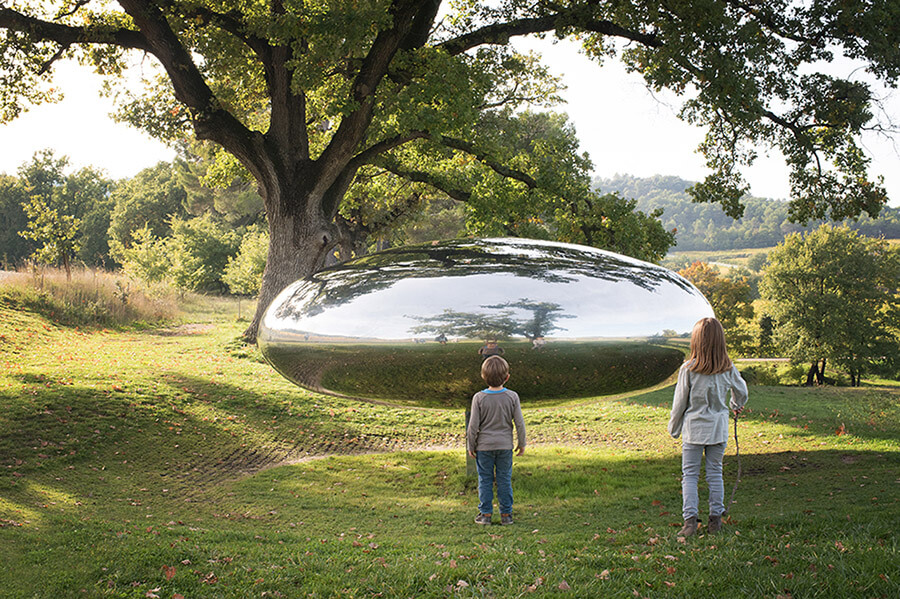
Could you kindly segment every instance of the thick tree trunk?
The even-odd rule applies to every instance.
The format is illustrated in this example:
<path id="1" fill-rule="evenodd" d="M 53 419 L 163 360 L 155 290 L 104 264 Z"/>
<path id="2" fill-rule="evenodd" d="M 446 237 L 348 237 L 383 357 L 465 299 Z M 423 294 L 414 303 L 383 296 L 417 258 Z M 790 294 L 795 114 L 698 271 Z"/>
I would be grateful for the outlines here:
<path id="1" fill-rule="evenodd" d="M 321 199 L 310 197 L 307 192 L 305 201 L 296 203 L 311 208 L 304 210 L 285 210 L 284 198 L 266 199 L 269 227 L 269 251 L 255 314 L 251 323 L 244 333 L 244 339 L 249 343 L 255 343 L 260 322 L 270 304 L 281 291 L 296 280 L 310 276 L 322 267 L 326 255 L 334 246 L 337 240 L 334 228 L 321 212 Z"/>

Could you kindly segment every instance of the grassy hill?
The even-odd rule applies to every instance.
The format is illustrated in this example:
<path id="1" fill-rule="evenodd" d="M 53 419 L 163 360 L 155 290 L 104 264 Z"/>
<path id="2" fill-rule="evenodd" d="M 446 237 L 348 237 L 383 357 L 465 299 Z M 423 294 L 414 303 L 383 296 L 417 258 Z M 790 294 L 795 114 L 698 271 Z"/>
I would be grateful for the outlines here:
<path id="1" fill-rule="evenodd" d="M 4 598 L 125 597 L 129 598 L 362 597 L 694 597 L 705 596 L 894 598 L 900 589 L 897 531 L 900 527 L 900 390 L 876 387 L 853 389 L 751 388 L 751 409 L 738 425 L 744 475 L 723 534 L 680 540 L 680 445 L 665 434 L 672 388 L 623 397 L 591 398 L 555 407 L 526 409 L 529 451 L 515 462 L 516 525 L 478 528 L 472 521 L 478 503 L 472 480 L 466 479 L 461 411 L 399 408 L 315 395 L 290 385 L 235 340 L 242 327 L 229 313 L 209 311 L 189 326 L 133 331 L 64 328 L 0 300 L 0 594 Z M 734 444 L 726 454 L 726 494 L 735 478 Z"/>

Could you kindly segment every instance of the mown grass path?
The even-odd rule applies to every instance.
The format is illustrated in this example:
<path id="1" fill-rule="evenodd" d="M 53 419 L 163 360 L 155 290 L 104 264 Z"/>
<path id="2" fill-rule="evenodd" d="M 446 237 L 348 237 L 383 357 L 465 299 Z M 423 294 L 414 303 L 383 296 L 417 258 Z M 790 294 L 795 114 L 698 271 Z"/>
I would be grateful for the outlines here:
<path id="1" fill-rule="evenodd" d="M 0 307 L 0 597 L 519 597 L 897 597 L 900 593 L 897 532 L 900 521 L 900 390 L 887 388 L 843 389 L 751 388 L 751 410 L 740 423 L 744 475 L 724 534 L 681 540 L 674 535 L 680 522 L 680 445 L 664 433 L 672 389 L 525 410 L 531 447 L 514 466 L 517 522 L 513 527 L 477 527 L 472 521 L 477 501 L 472 482 L 465 478 L 462 412 L 396 408 L 310 394 L 291 385 L 234 340 L 241 327 L 229 320 L 167 331 L 82 331 L 60 328 L 36 315 Z M 731 493 L 733 446 L 726 456 L 726 491 Z"/>

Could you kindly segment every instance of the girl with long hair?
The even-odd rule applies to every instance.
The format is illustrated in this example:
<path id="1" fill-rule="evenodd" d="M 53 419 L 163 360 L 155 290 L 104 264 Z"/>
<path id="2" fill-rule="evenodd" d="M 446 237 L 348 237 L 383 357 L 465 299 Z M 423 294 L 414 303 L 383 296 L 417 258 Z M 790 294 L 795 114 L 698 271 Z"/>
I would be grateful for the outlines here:
<path id="1" fill-rule="evenodd" d="M 706 477 L 709 489 L 709 534 L 721 530 L 724 511 L 724 483 L 722 475 L 722 464 L 728 437 L 729 408 L 739 415 L 748 399 L 747 385 L 727 353 L 724 329 L 716 318 L 703 318 L 694 325 L 691 336 L 690 355 L 679 371 L 668 430 L 673 438 L 682 437 L 682 481 L 684 525 L 678 536 L 690 536 L 696 533 L 699 525 L 699 504 L 698 487 L 701 464 L 705 455 Z"/>

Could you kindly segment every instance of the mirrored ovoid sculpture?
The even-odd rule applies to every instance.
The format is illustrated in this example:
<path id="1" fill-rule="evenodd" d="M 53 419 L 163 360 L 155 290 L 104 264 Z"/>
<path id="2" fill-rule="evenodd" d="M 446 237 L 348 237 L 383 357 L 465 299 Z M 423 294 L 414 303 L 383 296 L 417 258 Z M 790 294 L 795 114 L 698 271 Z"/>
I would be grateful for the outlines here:
<path id="1" fill-rule="evenodd" d="M 511 238 L 457 240 L 391 249 L 328 268 L 287 287 L 270 305 L 260 325 L 258 340 L 263 355 L 276 370 L 298 385 L 324 393 L 410 405 L 464 409 L 475 391 L 485 388 L 479 371 L 485 354 L 502 352 L 512 368 L 509 386 L 518 392 L 524 405 L 625 392 L 657 385 L 675 372 L 684 359 L 685 341 L 697 319 L 714 315 L 709 303 L 689 281 L 662 267 L 606 251 L 577 245 Z"/>

